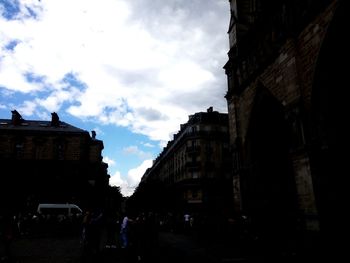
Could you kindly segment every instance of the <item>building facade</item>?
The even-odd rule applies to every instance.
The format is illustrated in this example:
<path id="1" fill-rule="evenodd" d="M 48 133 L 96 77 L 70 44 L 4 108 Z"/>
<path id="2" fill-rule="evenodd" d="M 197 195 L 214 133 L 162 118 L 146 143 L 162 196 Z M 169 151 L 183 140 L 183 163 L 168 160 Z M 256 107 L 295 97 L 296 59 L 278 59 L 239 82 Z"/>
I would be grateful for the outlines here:
<path id="1" fill-rule="evenodd" d="M 103 141 L 95 139 L 95 132 L 90 136 L 88 132 L 61 121 L 56 113 L 52 113 L 51 121 L 26 120 L 14 109 L 11 119 L 0 119 L 0 151 L 1 179 L 1 205 L 12 210 L 32 210 L 38 202 L 46 202 L 63 203 L 70 202 L 77 203 L 83 207 L 99 205 L 103 202 L 103 195 L 108 185 L 109 176 L 107 172 L 107 165 L 102 160 Z"/>
<path id="2" fill-rule="evenodd" d="M 143 186 L 150 182 L 156 182 L 158 188 L 161 187 L 165 190 L 157 198 L 165 201 L 161 204 L 166 210 L 180 212 L 207 212 L 217 210 L 218 213 L 223 213 L 228 208 L 227 201 L 232 200 L 232 189 L 230 165 L 228 130 L 228 119 L 226 114 L 215 111 L 211 107 L 205 112 L 201 112 L 190 115 L 187 123 L 181 125 L 181 129 L 167 145 L 160 154 L 154 161 L 153 166 L 146 171 L 136 192 L 141 191 Z"/>
<path id="3" fill-rule="evenodd" d="M 264 227 L 283 233 L 300 230 L 309 233 L 317 233 L 327 237 L 341 231 L 342 223 L 345 178 L 342 169 L 346 170 L 344 157 L 340 152 L 347 140 L 344 133 L 346 105 L 343 86 L 347 84 L 345 69 L 340 63 L 348 54 L 348 40 L 344 40 L 342 36 L 345 31 L 345 1 L 290 1 L 230 0 L 231 14 L 228 33 L 230 42 L 229 59 L 224 67 L 228 82 L 228 90 L 226 97 L 228 105 L 231 149 L 233 154 L 234 170 L 233 174 L 235 213 L 248 215 L 259 231 L 263 232 Z"/>

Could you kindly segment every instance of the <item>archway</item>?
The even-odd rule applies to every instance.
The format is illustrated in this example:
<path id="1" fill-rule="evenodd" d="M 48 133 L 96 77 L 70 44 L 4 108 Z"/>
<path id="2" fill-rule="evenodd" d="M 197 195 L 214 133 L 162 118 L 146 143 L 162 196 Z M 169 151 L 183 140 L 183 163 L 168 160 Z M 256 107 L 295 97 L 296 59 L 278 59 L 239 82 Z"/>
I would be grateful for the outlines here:
<path id="1" fill-rule="evenodd" d="M 347 67 L 343 66 L 349 57 L 349 40 L 345 36 L 347 20 L 345 14 L 346 7 L 341 5 L 346 1 L 340 1 L 321 47 L 315 71 L 311 101 L 311 150 L 310 159 L 317 207 L 319 212 L 321 233 L 326 239 L 332 240 L 332 244 L 339 237 L 339 233 L 343 232 L 345 213 L 345 209 L 344 202 L 347 196 L 345 188 L 347 175 L 346 158 L 346 154 L 348 143 L 348 134 L 346 134 L 347 108 L 348 98 L 345 93 L 348 87 Z"/>
<path id="2" fill-rule="evenodd" d="M 283 106 L 266 88 L 261 85 L 257 90 L 245 144 L 244 150 L 246 172 L 242 179 L 242 197 L 243 211 L 252 217 L 253 225 L 263 241 L 271 241 L 276 246 L 282 244 L 284 240 L 291 240 L 296 224 L 296 189 L 293 171 L 291 162 L 289 158 L 290 138 L 288 126 L 285 117 L 285 111 Z"/>

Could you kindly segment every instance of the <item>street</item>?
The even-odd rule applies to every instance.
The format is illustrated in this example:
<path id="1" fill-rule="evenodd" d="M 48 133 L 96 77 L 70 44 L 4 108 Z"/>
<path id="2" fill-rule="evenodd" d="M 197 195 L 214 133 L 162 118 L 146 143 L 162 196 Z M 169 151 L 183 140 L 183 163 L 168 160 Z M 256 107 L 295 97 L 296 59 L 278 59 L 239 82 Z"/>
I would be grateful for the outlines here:
<path id="1" fill-rule="evenodd" d="M 79 238 L 73 237 L 62 237 L 58 238 L 48 237 L 21 237 L 13 241 L 12 248 L 12 254 L 14 258 L 13 262 L 24 263 L 41 263 L 48 262 L 57 263 L 80 262 L 81 254 L 81 249 L 80 242 Z"/>
<path id="2" fill-rule="evenodd" d="M 79 237 L 18 237 L 13 241 L 12 246 L 13 262 L 20 263 L 37 263 L 46 262 L 57 263 L 90 262 L 135 262 L 139 261 L 144 262 L 193 262 L 195 261 L 211 263 L 218 262 L 247 262 L 244 258 L 231 255 L 226 251 L 226 256 L 220 245 L 211 245 L 206 242 L 198 242 L 198 239 L 191 235 L 177 234 L 169 232 L 159 232 L 159 245 L 153 251 L 146 260 L 138 257 L 136 249 L 132 247 L 128 249 L 114 248 L 103 248 L 100 253 L 93 255 L 85 255 L 83 251 L 81 242 Z"/>
<path id="3" fill-rule="evenodd" d="M 73 236 L 25 236 L 17 237 L 12 243 L 11 248 L 13 257 L 11 261 L 2 260 L 1 263 L 9 262 L 18 263 L 42 263 L 46 262 L 55 263 L 92 263 L 96 262 L 100 263 L 126 263 L 141 262 L 164 263 L 192 262 L 213 263 L 247 262 L 248 263 L 275 262 L 294 263 L 316 259 L 314 253 L 307 256 L 294 254 L 282 254 L 275 250 L 261 252 L 257 252 L 252 246 L 248 246 L 242 250 L 236 245 L 230 241 L 221 240 L 214 237 L 207 238 L 205 234 L 201 233 L 200 235 L 177 233 L 166 231 L 161 231 L 158 236 L 158 245 L 145 251 L 140 251 L 134 243 L 129 248 L 123 249 L 118 245 L 116 248 L 106 247 L 103 238 L 101 243 L 99 252 L 95 253 L 91 253 L 91 251 L 84 251 L 81 240 L 77 235 Z"/>

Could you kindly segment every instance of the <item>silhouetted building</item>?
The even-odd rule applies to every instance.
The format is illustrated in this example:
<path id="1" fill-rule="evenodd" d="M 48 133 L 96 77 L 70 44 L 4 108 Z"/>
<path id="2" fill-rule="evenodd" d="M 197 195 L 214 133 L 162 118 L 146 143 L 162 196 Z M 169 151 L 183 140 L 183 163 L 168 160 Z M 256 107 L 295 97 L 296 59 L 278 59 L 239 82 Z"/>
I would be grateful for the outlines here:
<path id="1" fill-rule="evenodd" d="M 187 123 L 181 125 L 181 129 L 167 145 L 160 154 L 154 161 L 153 166 L 146 171 L 142 178 L 136 194 L 140 193 L 146 184 L 154 183 L 154 187 L 149 191 L 157 191 L 155 188 L 163 187 L 164 191 L 158 191 L 159 195 L 152 202 L 159 202 L 159 198 L 163 203 L 161 205 L 165 211 L 177 211 L 182 213 L 184 210 L 202 212 L 210 212 L 224 213 L 228 206 L 227 202 L 232 201 L 232 181 L 230 167 L 228 128 L 228 121 L 227 114 L 216 112 L 211 107 L 205 112 L 201 112 L 190 115 Z"/>
<path id="2" fill-rule="evenodd" d="M 332 241 L 345 225 L 343 201 L 345 197 L 345 161 L 342 152 L 343 145 L 347 140 L 345 134 L 345 104 L 344 83 L 348 83 L 344 65 L 339 62 L 348 57 L 349 43 L 343 36 L 346 31 L 345 2 L 328 0 L 296 1 L 230 0 L 231 18 L 228 31 L 230 44 L 229 59 L 224 68 L 228 78 L 228 91 L 226 97 L 228 105 L 230 128 L 230 143 L 233 154 L 234 171 L 233 175 L 235 207 L 237 213 L 248 215 L 259 231 L 279 232 L 287 236 L 292 232 L 299 231 L 327 236 Z"/>
<path id="3" fill-rule="evenodd" d="M 12 119 L 0 119 L 0 153 L 1 181 L 0 188 L 1 204 L 14 210 L 33 209 L 38 202 L 73 202 L 83 206 L 101 205 L 109 179 L 107 172 L 107 164 L 102 161 L 103 141 L 95 139 L 96 135 L 93 131 L 91 138 L 87 131 L 75 127 L 59 120 L 57 113 L 52 113 L 52 121 L 25 120 L 17 111 L 12 110 Z"/>

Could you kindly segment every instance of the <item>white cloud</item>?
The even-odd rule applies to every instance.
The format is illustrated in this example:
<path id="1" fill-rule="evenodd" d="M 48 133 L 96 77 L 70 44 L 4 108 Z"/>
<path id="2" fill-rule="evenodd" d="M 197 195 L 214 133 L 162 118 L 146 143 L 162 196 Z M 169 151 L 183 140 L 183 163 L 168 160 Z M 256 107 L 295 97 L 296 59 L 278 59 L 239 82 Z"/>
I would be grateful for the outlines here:
<path id="1" fill-rule="evenodd" d="M 127 155 L 135 155 L 142 159 L 152 158 L 152 153 L 148 152 L 145 152 L 138 148 L 138 146 L 137 146 L 131 145 L 133 146 L 130 146 L 123 148 L 123 153 Z"/>
<path id="2" fill-rule="evenodd" d="M 107 156 L 104 156 L 103 158 L 103 162 L 107 163 L 109 167 L 114 166 L 115 166 L 116 162 L 115 164 L 115 161 Z"/>
<path id="3" fill-rule="evenodd" d="M 128 180 L 130 183 L 130 185 L 135 186 L 140 182 L 141 178 L 147 169 L 148 168 L 149 168 L 152 166 L 153 162 L 152 160 L 145 160 L 140 166 L 133 169 L 129 170 L 128 175 Z"/>
<path id="4" fill-rule="evenodd" d="M 1 108 L 16 108 L 26 116 L 35 115 L 41 119 L 49 119 L 51 112 L 65 111 L 76 118 L 90 121 L 105 125 L 115 125 L 125 127 L 135 133 L 145 135 L 163 147 L 179 129 L 180 124 L 185 123 L 189 115 L 212 106 L 219 111 L 226 111 L 226 102 L 224 96 L 226 89 L 226 78 L 222 68 L 227 60 L 228 42 L 226 32 L 229 19 L 229 1 L 195 0 L 100 0 L 67 0 L 53 1 L 21 0 L 17 19 L 8 20 L 0 15 L 0 91 L 4 100 L 20 95 L 21 101 L 16 105 L 2 102 Z M 139 179 L 143 166 L 130 170 L 125 180 L 117 173 L 111 177 L 111 182 L 119 182 L 128 194 L 133 191 L 134 185 Z M 141 159 L 152 159 L 151 154 L 134 147 L 134 153 Z M 36 13 L 35 17 L 31 16 L 29 9 Z M 67 76 L 71 76 L 72 80 L 66 81 Z"/>
<path id="5" fill-rule="evenodd" d="M 112 186 L 120 186 L 121 190 L 121 192 L 124 196 L 128 196 L 132 195 L 135 189 L 139 183 L 142 177 L 146 170 L 152 166 L 153 161 L 151 160 L 145 160 L 141 165 L 137 167 L 130 170 L 129 171 L 127 176 L 124 180 L 119 171 L 115 172 L 115 174 L 110 177 L 109 184 Z"/>
<path id="6" fill-rule="evenodd" d="M 77 88 L 71 87 L 67 90 L 56 90 L 52 92 L 49 96 L 43 99 L 37 98 L 36 100 L 37 104 L 41 106 L 51 112 L 58 112 L 64 102 L 74 102 L 74 98 L 76 98 L 80 93 L 80 92 Z"/>
<path id="7" fill-rule="evenodd" d="M 21 1 L 20 20 L 8 20 L 0 18 L 1 31 L 0 36 L 1 57 L 0 62 L 0 85 L 12 91 L 27 93 L 35 92 L 38 96 L 31 105 L 43 108 L 50 112 L 59 110 L 65 102 L 71 106 L 66 110 L 75 117 L 88 118 L 107 124 L 112 124 L 127 127 L 133 132 L 143 134 L 154 140 L 169 140 L 169 133 L 176 131 L 179 124 L 185 122 L 188 115 L 214 105 L 218 110 L 226 111 L 226 104 L 224 99 L 225 79 L 222 68 L 226 59 L 226 29 L 228 5 L 218 4 L 208 1 L 196 1 L 189 3 L 185 1 L 145 1 L 105 0 L 99 1 L 87 0 L 33 1 Z M 62 79 L 71 72 L 85 87 L 68 87 L 62 84 Z M 25 76 L 29 73 L 39 77 L 39 81 L 29 81 Z M 26 6 L 38 14 L 36 19 L 30 18 Z M 11 50 L 4 49 L 13 39 L 18 44 Z M 146 114 L 145 109 L 152 108 L 154 115 Z M 204 93 L 194 100 L 190 97 L 197 93 Z M 222 15 L 209 10 L 214 8 L 222 12 Z M 39 96 L 46 91 L 45 99 Z M 204 18 L 201 10 L 207 14 Z M 226 24 L 218 26 L 224 20 Z M 180 105 L 178 98 L 182 98 Z M 36 112 L 34 108 L 30 112 Z"/>
<path id="8" fill-rule="evenodd" d="M 142 142 L 142 145 L 146 147 L 153 148 L 155 147 L 153 144 L 149 143 Z"/>
<path id="9" fill-rule="evenodd" d="M 129 186 L 127 180 L 123 179 L 119 171 L 117 171 L 110 177 L 109 181 L 109 185 L 113 186 L 117 186 L 120 187 L 120 188 L 122 195 L 126 196 L 130 196 L 133 192 L 133 191 Z"/>
<path id="10" fill-rule="evenodd" d="M 34 102 L 30 101 L 26 101 L 18 108 L 19 112 L 20 112 L 25 116 L 29 116 L 33 115 L 33 112 L 34 114 L 36 108 L 36 104 Z"/>

